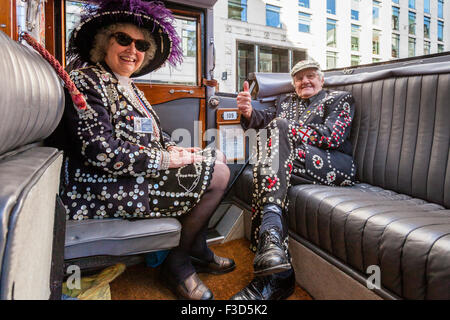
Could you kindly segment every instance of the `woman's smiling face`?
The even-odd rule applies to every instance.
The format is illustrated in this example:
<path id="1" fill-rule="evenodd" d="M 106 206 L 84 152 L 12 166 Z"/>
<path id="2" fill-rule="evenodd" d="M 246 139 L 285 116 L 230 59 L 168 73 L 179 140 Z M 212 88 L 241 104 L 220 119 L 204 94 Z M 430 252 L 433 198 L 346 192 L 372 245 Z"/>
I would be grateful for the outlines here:
<path id="1" fill-rule="evenodd" d="M 130 77 L 141 65 L 143 61 L 145 53 L 136 49 L 134 40 L 129 46 L 122 46 L 118 44 L 114 36 L 109 39 L 109 42 L 105 58 L 106 63 L 114 73 L 124 76 Z M 126 25 L 119 28 L 116 32 L 121 32 L 125 33 L 135 40 L 139 39 L 144 40 L 144 35 L 138 28 L 132 25 Z"/>

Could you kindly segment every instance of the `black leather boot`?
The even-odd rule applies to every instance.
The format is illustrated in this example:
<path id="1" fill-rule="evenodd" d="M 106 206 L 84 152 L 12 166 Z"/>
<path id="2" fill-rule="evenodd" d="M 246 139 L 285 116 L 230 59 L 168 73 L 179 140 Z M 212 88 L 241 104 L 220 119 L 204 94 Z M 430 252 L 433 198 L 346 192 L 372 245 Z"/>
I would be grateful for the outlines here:
<path id="1" fill-rule="evenodd" d="M 282 243 L 282 238 L 280 230 L 278 228 L 274 227 L 263 232 L 260 236 L 256 255 L 255 256 L 253 264 L 254 268 L 254 274 L 258 276 L 263 276 L 284 271 L 292 268 L 291 265 L 285 252 Z"/>
<path id="2" fill-rule="evenodd" d="M 294 291 L 295 287 L 295 274 L 292 268 L 290 274 L 291 275 L 281 277 L 277 274 L 267 275 L 269 276 L 256 277 L 243 289 L 233 296 L 230 300 L 280 300 L 288 298 Z"/>

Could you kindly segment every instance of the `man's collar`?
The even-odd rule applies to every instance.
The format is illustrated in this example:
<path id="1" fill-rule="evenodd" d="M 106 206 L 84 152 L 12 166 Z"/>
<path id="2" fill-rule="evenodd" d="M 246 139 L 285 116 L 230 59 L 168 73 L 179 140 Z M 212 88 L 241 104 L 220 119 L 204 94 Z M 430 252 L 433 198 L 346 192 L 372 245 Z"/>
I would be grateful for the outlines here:
<path id="1" fill-rule="evenodd" d="M 309 98 L 305 99 L 300 98 L 302 102 L 306 104 L 308 106 L 314 104 L 319 101 L 325 97 L 326 93 L 324 89 L 322 89 L 315 95 Z"/>

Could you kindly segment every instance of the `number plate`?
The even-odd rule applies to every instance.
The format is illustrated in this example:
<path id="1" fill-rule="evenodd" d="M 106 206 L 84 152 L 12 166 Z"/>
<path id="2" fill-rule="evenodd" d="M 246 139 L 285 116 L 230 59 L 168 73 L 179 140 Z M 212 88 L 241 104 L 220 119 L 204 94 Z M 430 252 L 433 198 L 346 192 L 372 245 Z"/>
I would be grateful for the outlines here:
<path id="1" fill-rule="evenodd" d="M 224 112 L 222 116 L 224 120 L 237 120 L 238 118 L 238 113 L 235 111 L 227 111 L 229 112 Z"/>

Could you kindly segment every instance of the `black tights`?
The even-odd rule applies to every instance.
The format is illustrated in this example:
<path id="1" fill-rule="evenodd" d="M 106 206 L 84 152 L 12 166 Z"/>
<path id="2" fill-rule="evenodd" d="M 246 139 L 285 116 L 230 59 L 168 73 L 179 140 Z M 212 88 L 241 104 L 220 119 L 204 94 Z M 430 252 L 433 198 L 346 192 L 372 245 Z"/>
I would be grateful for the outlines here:
<path id="1" fill-rule="evenodd" d="M 196 271 L 191 262 L 190 255 L 204 260 L 211 261 L 213 257 L 213 253 L 208 247 L 206 243 L 206 233 L 209 220 L 211 216 L 220 202 L 227 186 L 230 174 L 228 167 L 223 161 L 220 155 L 215 163 L 211 181 L 209 186 L 206 190 L 199 203 L 193 208 L 191 212 L 179 219 L 182 225 L 180 240 L 178 247 L 172 249 L 167 256 L 164 266 L 175 278 L 176 282 L 181 282 Z"/>

